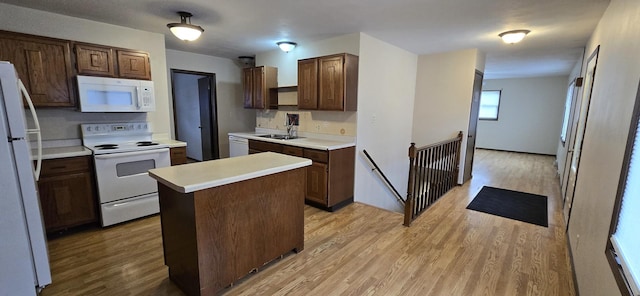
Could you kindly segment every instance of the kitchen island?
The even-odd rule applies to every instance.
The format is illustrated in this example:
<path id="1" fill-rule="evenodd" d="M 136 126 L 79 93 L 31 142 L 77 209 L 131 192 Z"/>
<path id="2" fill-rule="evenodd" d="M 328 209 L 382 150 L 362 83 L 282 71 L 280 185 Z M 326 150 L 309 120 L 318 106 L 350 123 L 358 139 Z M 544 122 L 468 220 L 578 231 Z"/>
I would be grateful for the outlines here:
<path id="1" fill-rule="evenodd" d="M 165 264 L 169 267 L 169 278 L 188 295 L 213 295 L 272 260 L 291 251 L 300 252 L 304 247 L 304 207 L 306 172 L 305 167 L 310 165 L 312 160 L 270 152 L 149 170 L 149 175 L 158 181 L 159 196 Z"/>

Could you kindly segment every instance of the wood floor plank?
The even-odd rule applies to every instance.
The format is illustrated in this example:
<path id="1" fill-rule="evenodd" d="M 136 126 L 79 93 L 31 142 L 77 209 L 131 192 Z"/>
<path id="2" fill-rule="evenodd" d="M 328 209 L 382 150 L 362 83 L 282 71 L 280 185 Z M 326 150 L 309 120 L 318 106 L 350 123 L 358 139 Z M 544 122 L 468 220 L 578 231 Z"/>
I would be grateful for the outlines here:
<path id="1" fill-rule="evenodd" d="M 332 213 L 305 206 L 305 249 L 297 254 L 291 253 L 266 265 L 257 272 L 245 277 L 221 293 L 225 295 L 532 295 L 574 295 L 574 284 L 570 267 L 561 209 L 562 203 L 553 157 L 546 156 L 484 150 L 476 150 L 473 177 L 469 182 L 450 191 L 415 221 L 410 228 L 402 226 L 403 215 L 356 203 Z M 41 295 L 184 295 L 168 278 L 168 272 L 164 264 L 159 216 L 152 216 L 112 227 L 91 229 L 49 240 L 49 245 L 53 282 Z M 465 209 L 467 205 L 483 186 L 490 186 L 548 196 L 549 228 Z"/>

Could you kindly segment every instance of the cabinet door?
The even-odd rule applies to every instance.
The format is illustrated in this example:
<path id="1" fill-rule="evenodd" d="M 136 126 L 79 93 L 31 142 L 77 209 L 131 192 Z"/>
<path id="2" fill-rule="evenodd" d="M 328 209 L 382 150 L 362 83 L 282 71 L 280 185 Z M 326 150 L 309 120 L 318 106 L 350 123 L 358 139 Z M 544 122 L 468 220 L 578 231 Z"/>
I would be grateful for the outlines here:
<path id="1" fill-rule="evenodd" d="M 73 88 L 70 43 L 67 41 L 7 32 L 0 32 L 0 60 L 10 62 L 14 64 L 20 78 L 27 89 L 36 107 L 70 107 L 75 106 L 75 92 Z"/>
<path id="2" fill-rule="evenodd" d="M 96 202 L 92 191 L 91 180 L 91 174 L 87 172 L 79 172 L 81 173 L 68 174 L 41 178 L 38 182 L 39 193 L 45 226 L 47 232 L 96 221 Z"/>
<path id="3" fill-rule="evenodd" d="M 340 55 L 341 56 L 334 56 L 324 57 L 320 59 L 319 64 L 320 69 L 319 74 L 319 92 L 318 109 L 323 110 L 344 110 L 344 73 L 343 69 L 344 61 L 344 56 Z"/>
<path id="4" fill-rule="evenodd" d="M 307 192 L 306 198 L 309 200 L 320 203 L 325 206 L 327 206 L 327 165 L 322 163 L 313 162 L 311 166 L 307 167 Z"/>
<path id="5" fill-rule="evenodd" d="M 253 69 L 253 108 L 262 109 L 266 108 L 266 89 L 264 67 L 257 67 Z"/>
<path id="6" fill-rule="evenodd" d="M 133 51 L 117 50 L 118 72 L 118 76 L 122 78 L 138 79 L 147 80 L 151 80 L 150 63 L 149 57 L 148 53 L 142 52 Z"/>
<path id="7" fill-rule="evenodd" d="M 253 68 L 244 68 L 242 73 L 243 79 L 242 77 L 243 85 L 243 90 L 244 108 L 253 108 Z"/>
<path id="8" fill-rule="evenodd" d="M 76 59 L 78 74 L 85 75 L 95 75 L 113 77 L 115 76 L 115 67 L 113 49 L 106 47 L 102 47 L 83 44 L 76 44 L 74 48 L 76 55 Z"/>
<path id="9" fill-rule="evenodd" d="M 298 60 L 298 109 L 318 109 L 318 59 L 310 59 L 306 60 Z"/>
<path id="10" fill-rule="evenodd" d="M 170 156 L 171 164 L 172 166 L 176 165 L 187 164 L 186 147 L 176 147 L 170 149 Z"/>

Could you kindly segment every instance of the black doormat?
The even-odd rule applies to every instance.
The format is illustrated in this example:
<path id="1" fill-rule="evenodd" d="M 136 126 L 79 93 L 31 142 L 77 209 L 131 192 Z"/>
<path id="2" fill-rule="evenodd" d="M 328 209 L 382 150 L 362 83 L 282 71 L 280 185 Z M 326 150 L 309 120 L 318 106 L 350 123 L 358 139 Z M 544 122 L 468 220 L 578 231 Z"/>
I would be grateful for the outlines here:
<path id="1" fill-rule="evenodd" d="M 538 225 L 548 227 L 547 206 L 547 197 L 545 196 L 485 186 L 481 190 L 467 207 L 468 209 L 495 215 Z"/>

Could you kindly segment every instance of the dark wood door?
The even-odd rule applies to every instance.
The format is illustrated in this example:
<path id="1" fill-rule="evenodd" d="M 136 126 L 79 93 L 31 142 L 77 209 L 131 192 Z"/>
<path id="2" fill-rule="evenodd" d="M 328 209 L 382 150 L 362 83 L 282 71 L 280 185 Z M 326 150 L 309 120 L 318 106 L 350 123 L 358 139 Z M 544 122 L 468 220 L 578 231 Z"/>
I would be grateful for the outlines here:
<path id="1" fill-rule="evenodd" d="M 75 92 L 73 87 L 70 43 L 67 41 L 0 31 L 0 60 L 11 62 L 15 66 L 19 76 L 27 89 L 36 107 L 70 107 L 75 106 Z"/>
<path id="2" fill-rule="evenodd" d="M 75 49 L 78 74 L 85 75 L 95 75 L 113 77 L 115 76 L 115 66 L 113 49 L 108 47 L 101 47 L 92 45 L 80 44 L 76 44 L 74 48 Z"/>
<path id="3" fill-rule="evenodd" d="M 311 110 L 318 109 L 318 59 L 310 59 L 306 60 L 298 60 L 298 109 L 309 109 Z"/>
<path id="4" fill-rule="evenodd" d="M 475 148 L 476 136 L 476 132 L 479 113 L 480 99 L 482 89 L 483 73 L 479 71 L 476 71 L 474 79 L 471 107 L 467 140 L 465 161 L 464 165 L 463 182 L 465 182 L 472 178 L 473 163 Z"/>
<path id="5" fill-rule="evenodd" d="M 144 52 L 133 51 L 117 50 L 118 71 L 119 77 L 123 78 L 136 79 L 151 80 L 151 76 L 149 54 Z"/>
<path id="6" fill-rule="evenodd" d="M 318 109 L 323 110 L 344 110 L 344 67 L 343 69 L 344 62 L 344 58 L 343 54 L 338 56 L 322 57 L 319 62 L 319 88 Z"/>
<path id="7" fill-rule="evenodd" d="M 307 167 L 307 194 L 306 198 L 312 201 L 320 203 L 326 206 L 327 204 L 327 182 L 328 178 L 327 165 L 322 163 L 313 162 L 311 166 Z"/>
<path id="8" fill-rule="evenodd" d="M 243 68 L 242 76 L 243 86 L 243 92 L 244 108 L 253 108 L 253 68 Z"/>
<path id="9" fill-rule="evenodd" d="M 39 194 L 42 208 L 45 227 L 48 232 L 96 221 L 96 206 L 91 184 L 92 177 L 90 173 L 86 172 L 67 174 L 58 176 L 44 177 L 38 181 Z"/>
<path id="10" fill-rule="evenodd" d="M 264 67 L 257 67 L 253 69 L 253 108 L 262 109 L 266 108 L 266 91 L 267 93 L 266 87 Z"/>

